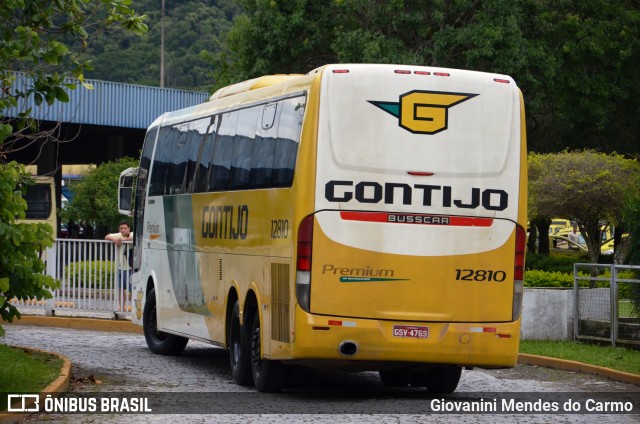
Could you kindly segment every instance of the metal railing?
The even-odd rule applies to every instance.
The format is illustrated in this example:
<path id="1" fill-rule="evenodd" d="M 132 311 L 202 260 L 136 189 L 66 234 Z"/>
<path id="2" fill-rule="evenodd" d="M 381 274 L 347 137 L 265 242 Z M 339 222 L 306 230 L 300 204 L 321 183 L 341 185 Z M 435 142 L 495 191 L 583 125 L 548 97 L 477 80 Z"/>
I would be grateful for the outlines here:
<path id="1" fill-rule="evenodd" d="M 124 262 L 120 249 L 129 249 L 132 242 L 124 242 L 120 247 L 111 242 L 103 240 L 63 239 L 56 239 L 53 246 L 45 251 L 46 273 L 60 281 L 60 287 L 52 292 L 52 298 L 45 301 L 12 301 L 22 313 L 38 312 L 53 316 L 58 312 L 83 312 L 89 315 L 110 314 L 116 317 L 129 315 L 131 308 L 130 294 L 122 288 L 126 282 L 120 283 L 121 271 L 128 277 L 128 266 Z"/>
<path id="2" fill-rule="evenodd" d="M 623 278 L 640 274 L 640 266 L 630 265 L 574 264 L 574 339 L 586 339 L 608 341 L 615 347 L 617 343 L 625 343 L 640 344 L 640 278 Z M 580 287 L 582 282 L 588 282 L 588 287 Z M 626 271 L 632 271 L 627 275 L 619 275 Z"/>

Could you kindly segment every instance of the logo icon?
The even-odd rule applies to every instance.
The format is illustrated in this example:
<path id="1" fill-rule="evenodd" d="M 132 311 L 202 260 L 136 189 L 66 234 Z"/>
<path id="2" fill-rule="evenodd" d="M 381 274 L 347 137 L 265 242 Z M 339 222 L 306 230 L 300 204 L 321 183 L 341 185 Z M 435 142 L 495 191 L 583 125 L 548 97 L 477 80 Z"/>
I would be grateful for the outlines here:
<path id="1" fill-rule="evenodd" d="M 8 407 L 7 412 L 39 412 L 39 394 L 8 394 L 7 399 Z"/>
<path id="2" fill-rule="evenodd" d="M 435 134 L 448 129 L 448 110 L 452 107 L 472 98 L 478 96 L 478 94 L 414 90 L 400 95 L 399 102 L 369 101 L 368 102 L 399 119 L 399 126 L 413 133 L 424 134 Z"/>

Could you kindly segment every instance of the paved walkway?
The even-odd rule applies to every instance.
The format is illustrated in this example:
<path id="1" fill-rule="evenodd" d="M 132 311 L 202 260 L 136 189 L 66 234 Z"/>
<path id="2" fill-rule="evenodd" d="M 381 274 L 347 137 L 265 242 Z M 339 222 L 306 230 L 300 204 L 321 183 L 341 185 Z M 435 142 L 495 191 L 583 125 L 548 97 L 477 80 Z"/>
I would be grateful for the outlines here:
<path id="1" fill-rule="evenodd" d="M 26 421 L 110 423 L 115 421 L 137 423 L 173 421 L 182 422 L 360 423 L 408 423 L 415 422 L 438 423 L 468 422 L 477 423 L 546 423 L 550 422 L 571 423 L 595 422 L 599 424 L 639 423 L 640 415 L 502 414 L 421 414 L 429 399 L 413 390 L 390 390 L 381 386 L 376 373 L 362 373 L 354 375 L 338 375 L 331 373 L 304 372 L 298 375 L 291 389 L 280 395 L 257 394 L 253 389 L 236 386 L 231 382 L 227 352 L 202 343 L 191 342 L 181 357 L 153 356 L 140 335 L 123 332 L 130 323 L 112 321 L 108 330 L 98 332 L 78 328 L 83 324 L 88 326 L 92 321 L 56 320 L 57 325 L 66 322 L 68 328 L 53 328 L 29 326 L 7 326 L 7 344 L 24 345 L 63 353 L 73 361 L 73 393 L 95 394 L 134 393 L 151 396 L 161 392 L 163 402 L 171 404 L 174 412 L 181 411 L 181 415 L 38 415 Z M 528 395 L 538 398 L 546 396 L 551 400 L 564 399 L 569 396 L 597 396 L 603 392 L 616 392 L 618 397 L 631 396 L 640 399 L 637 386 L 613 381 L 595 376 L 528 366 L 520 366 L 507 370 L 481 370 L 465 371 L 458 390 L 454 396 L 458 399 L 471 399 L 498 394 Z M 230 407 L 234 414 L 196 415 L 186 413 L 203 407 L 223 411 Z M 319 408 L 323 408 L 324 413 L 309 413 Z"/>

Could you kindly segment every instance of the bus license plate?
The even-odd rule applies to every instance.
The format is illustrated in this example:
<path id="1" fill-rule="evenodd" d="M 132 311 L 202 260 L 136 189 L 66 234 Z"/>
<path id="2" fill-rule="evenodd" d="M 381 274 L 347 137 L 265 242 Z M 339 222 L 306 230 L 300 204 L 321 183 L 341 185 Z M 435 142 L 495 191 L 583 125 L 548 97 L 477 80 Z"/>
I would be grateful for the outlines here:
<path id="1" fill-rule="evenodd" d="M 405 337 L 412 338 L 425 339 L 429 337 L 429 328 L 425 326 L 420 326 L 398 325 L 393 325 L 393 337 Z"/>

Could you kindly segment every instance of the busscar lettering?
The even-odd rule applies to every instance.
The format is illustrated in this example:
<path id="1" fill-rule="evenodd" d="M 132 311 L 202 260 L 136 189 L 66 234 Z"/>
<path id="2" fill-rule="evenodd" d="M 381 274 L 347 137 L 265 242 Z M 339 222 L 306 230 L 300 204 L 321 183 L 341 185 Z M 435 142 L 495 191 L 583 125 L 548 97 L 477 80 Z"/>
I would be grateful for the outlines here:
<path id="1" fill-rule="evenodd" d="M 248 229 L 249 210 L 247 205 L 239 205 L 235 207 L 231 205 L 223 205 L 219 206 L 204 206 L 202 212 L 202 222 L 201 233 L 203 238 L 218 239 L 230 239 L 237 240 L 237 239 L 246 240 Z"/>
<path id="2" fill-rule="evenodd" d="M 388 222 L 399 223 L 415 224 L 436 225 L 450 225 L 450 217 L 444 216 L 417 215 L 405 214 L 388 214 L 387 219 Z"/>
<path id="3" fill-rule="evenodd" d="M 492 211 L 504 211 L 508 206 L 509 195 L 506 191 L 499 189 L 472 187 L 468 193 L 460 193 L 450 186 L 415 184 L 413 185 L 389 182 L 384 184 L 370 181 L 357 182 L 345 180 L 333 180 L 325 183 L 325 198 L 331 202 L 348 202 L 354 200 L 360 203 L 376 204 L 382 202 L 386 204 L 402 203 L 407 206 L 416 202 L 424 206 L 440 206 L 448 208 L 454 207 L 464 209 L 475 209 L 479 207 Z"/>

